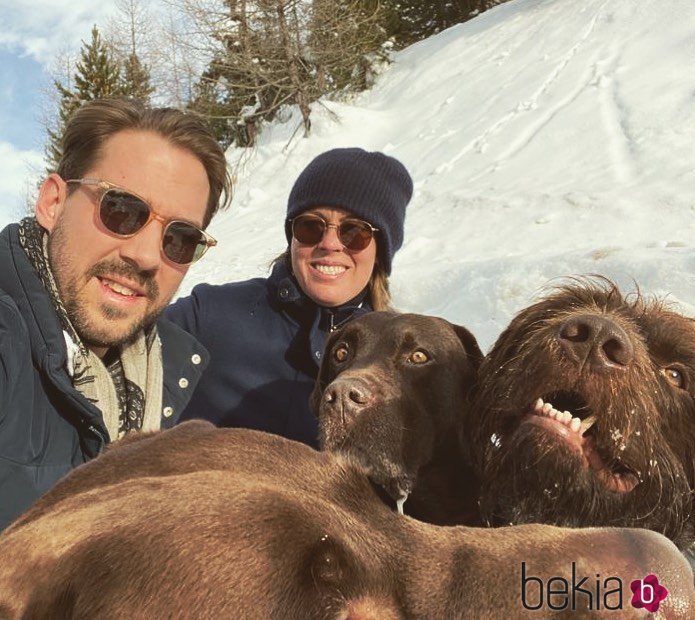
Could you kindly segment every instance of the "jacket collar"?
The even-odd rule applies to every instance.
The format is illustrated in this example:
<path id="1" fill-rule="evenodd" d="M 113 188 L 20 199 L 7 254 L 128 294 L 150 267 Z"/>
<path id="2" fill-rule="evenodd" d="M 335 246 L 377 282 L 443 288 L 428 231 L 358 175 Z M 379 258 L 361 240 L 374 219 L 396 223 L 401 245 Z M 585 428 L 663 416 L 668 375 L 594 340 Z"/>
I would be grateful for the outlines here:
<path id="1" fill-rule="evenodd" d="M 309 329 L 308 352 L 314 365 L 318 366 L 321 360 L 327 336 L 332 331 L 341 327 L 349 321 L 372 310 L 367 297 L 367 290 L 362 291 L 359 295 L 338 307 L 327 308 L 319 305 L 306 296 L 284 263 L 276 263 L 268 280 L 271 298 L 283 312 L 298 324 Z"/>
<path id="2" fill-rule="evenodd" d="M 28 258 L 19 241 L 19 227 L 17 223 L 8 225 L 0 234 L 0 262 L 4 267 L 0 274 L 0 288 L 10 295 L 16 304 L 29 330 L 32 358 L 39 367 L 43 366 L 49 355 L 52 359 L 51 364 L 59 367 L 65 365 L 67 360 L 66 346 L 60 321 L 40 278 Z"/>

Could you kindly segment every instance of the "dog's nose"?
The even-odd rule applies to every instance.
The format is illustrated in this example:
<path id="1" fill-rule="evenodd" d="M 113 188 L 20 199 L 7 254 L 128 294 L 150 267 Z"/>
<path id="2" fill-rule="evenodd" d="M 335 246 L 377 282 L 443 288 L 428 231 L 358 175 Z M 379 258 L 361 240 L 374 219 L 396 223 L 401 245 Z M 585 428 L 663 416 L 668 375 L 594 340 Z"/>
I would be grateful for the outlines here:
<path id="1" fill-rule="evenodd" d="M 558 334 L 558 340 L 571 359 L 581 364 L 588 363 L 595 368 L 600 369 L 620 368 L 628 366 L 634 357 L 634 352 L 632 344 L 625 330 L 619 325 L 608 317 L 591 314 L 584 314 L 571 317 L 561 324 Z"/>
<path id="2" fill-rule="evenodd" d="M 364 383 L 338 379 L 330 384 L 327 388 L 324 397 L 325 401 L 334 405 L 339 404 L 344 408 L 355 409 L 359 409 L 368 405 L 373 399 L 373 395 L 370 389 Z"/>

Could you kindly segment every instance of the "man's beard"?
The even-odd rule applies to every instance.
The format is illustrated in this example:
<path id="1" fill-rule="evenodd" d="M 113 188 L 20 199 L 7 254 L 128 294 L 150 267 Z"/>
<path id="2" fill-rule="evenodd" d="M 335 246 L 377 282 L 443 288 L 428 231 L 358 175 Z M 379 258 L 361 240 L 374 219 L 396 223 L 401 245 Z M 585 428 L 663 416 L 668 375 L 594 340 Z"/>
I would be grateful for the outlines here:
<path id="1" fill-rule="evenodd" d="M 110 321 L 125 319 L 129 314 L 105 304 L 94 305 L 94 311 L 101 315 L 90 317 L 86 302 L 80 299 L 78 288 L 79 274 L 76 273 L 69 256 L 68 235 L 60 219 L 48 240 L 49 263 L 67 316 L 81 340 L 88 348 L 107 348 L 126 345 L 134 342 L 142 331 L 150 328 L 156 321 L 159 315 L 168 304 L 169 299 L 150 309 L 144 316 L 132 320 L 130 326 L 123 328 L 120 333 L 115 334 L 109 329 Z M 93 277 L 109 275 L 119 275 L 130 279 L 138 283 L 145 289 L 147 301 L 152 302 L 159 297 L 159 289 L 152 272 L 139 270 L 123 261 L 111 260 L 104 260 L 91 267 L 85 275 L 85 283 Z"/>

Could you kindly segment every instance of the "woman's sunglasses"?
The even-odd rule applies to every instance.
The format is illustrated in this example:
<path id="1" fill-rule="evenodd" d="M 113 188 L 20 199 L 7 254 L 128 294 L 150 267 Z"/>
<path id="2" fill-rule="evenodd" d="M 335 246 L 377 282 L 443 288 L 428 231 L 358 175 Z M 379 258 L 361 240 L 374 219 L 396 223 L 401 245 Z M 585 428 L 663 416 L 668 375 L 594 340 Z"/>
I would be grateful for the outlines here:
<path id="1" fill-rule="evenodd" d="M 302 244 L 315 245 L 319 243 L 328 229 L 334 227 L 337 231 L 338 239 L 347 250 L 356 251 L 364 250 L 370 244 L 375 232 L 379 230 L 367 222 L 357 219 L 346 219 L 337 224 L 328 223 L 323 217 L 315 214 L 302 214 L 290 220 L 293 237 Z"/>
<path id="2" fill-rule="evenodd" d="M 109 182 L 96 179 L 83 178 L 65 180 L 68 184 L 73 183 L 96 186 L 98 190 L 97 211 L 101 222 L 106 229 L 115 235 L 126 238 L 134 236 L 153 219 L 157 220 L 165 224 L 162 240 L 162 252 L 171 262 L 181 265 L 189 265 L 200 259 L 209 248 L 217 244 L 216 240 L 204 231 L 189 222 L 178 220 L 169 220 L 157 214 L 149 204 L 142 198 Z"/>

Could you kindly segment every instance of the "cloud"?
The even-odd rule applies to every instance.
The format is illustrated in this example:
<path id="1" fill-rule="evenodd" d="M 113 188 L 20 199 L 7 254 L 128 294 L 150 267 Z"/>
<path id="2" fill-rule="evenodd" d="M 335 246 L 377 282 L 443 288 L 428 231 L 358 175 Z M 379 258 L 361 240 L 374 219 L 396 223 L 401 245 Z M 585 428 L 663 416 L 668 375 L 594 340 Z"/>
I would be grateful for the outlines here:
<path id="1" fill-rule="evenodd" d="M 51 63 L 59 52 L 69 49 L 79 49 L 82 40 L 89 40 L 91 27 L 96 23 L 101 29 L 106 24 L 108 16 L 115 12 L 115 0 L 105 0 L 98 2 L 91 0 L 14 0 L 2 9 L 3 17 L 0 27 L 0 46 L 18 53 L 30 56 L 45 66 Z"/>
<path id="2" fill-rule="evenodd" d="M 8 142 L 0 141 L 0 161 L 4 162 L 0 170 L 0 228 L 10 222 L 18 220 L 27 213 L 27 201 L 31 195 L 36 181 L 43 172 L 43 158 L 41 153 L 31 150 L 19 150 Z"/>

